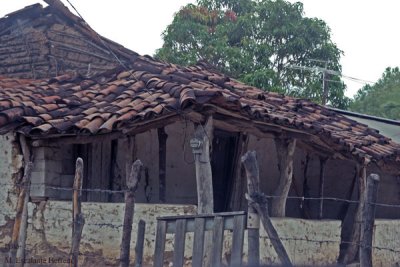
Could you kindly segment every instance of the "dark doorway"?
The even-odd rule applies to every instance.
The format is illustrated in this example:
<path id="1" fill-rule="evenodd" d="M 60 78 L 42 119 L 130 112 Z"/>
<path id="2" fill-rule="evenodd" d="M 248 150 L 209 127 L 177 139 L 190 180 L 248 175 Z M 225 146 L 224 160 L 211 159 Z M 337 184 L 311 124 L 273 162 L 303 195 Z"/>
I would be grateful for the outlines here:
<path id="1" fill-rule="evenodd" d="M 238 135 L 233 133 L 227 132 L 220 130 L 215 130 L 214 132 L 212 148 L 212 160 L 211 165 L 212 169 L 213 183 L 214 208 L 214 212 L 221 212 L 228 211 L 229 202 L 230 196 L 232 192 L 233 183 L 234 163 L 234 156 L 236 151 L 236 147 Z"/>

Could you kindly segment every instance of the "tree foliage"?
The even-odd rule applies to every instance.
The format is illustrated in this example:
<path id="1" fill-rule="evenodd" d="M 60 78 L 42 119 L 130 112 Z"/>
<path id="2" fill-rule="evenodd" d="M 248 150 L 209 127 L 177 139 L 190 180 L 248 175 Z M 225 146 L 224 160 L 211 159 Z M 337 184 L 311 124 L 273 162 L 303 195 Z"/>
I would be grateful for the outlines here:
<path id="1" fill-rule="evenodd" d="M 359 90 L 355 96 L 353 101 L 350 106 L 350 110 L 358 112 L 397 120 L 400 120 L 400 71 L 399 67 L 393 68 L 388 67 L 382 75 L 382 76 L 374 85 L 366 85 Z"/>
<path id="2" fill-rule="evenodd" d="M 167 27 L 163 34 L 164 45 L 156 52 L 156 58 L 182 65 L 194 64 L 200 60 L 206 61 L 228 75 L 249 84 L 269 90 L 320 101 L 322 96 L 322 74 L 318 72 L 289 68 L 293 65 L 312 67 L 325 67 L 324 61 L 330 62 L 326 66 L 330 69 L 340 71 L 341 67 L 339 62 L 342 52 L 331 40 L 329 27 L 321 19 L 304 17 L 303 4 L 299 2 L 293 4 L 283 0 L 197 0 L 197 5 L 191 4 L 187 5 L 177 12 L 171 25 Z M 345 85 L 336 77 L 331 77 L 330 92 L 328 99 L 331 105 L 338 107 L 345 107 L 349 101 L 344 95 Z M 322 60 L 317 62 L 309 59 L 315 59 Z"/>

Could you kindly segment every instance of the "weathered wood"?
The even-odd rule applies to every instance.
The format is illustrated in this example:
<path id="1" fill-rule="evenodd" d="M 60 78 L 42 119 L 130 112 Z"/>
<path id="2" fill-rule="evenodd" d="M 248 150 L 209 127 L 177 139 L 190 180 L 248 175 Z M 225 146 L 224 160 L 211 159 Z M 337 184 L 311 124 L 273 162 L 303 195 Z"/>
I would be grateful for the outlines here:
<path id="1" fill-rule="evenodd" d="M 30 191 L 30 177 L 26 185 L 26 192 L 24 197 L 24 201 L 23 208 L 21 216 L 21 223 L 18 240 L 18 245 L 16 257 L 22 262 L 16 265 L 18 266 L 24 266 L 25 255 L 26 239 L 27 234 L 28 216 L 28 206 Z M 31 148 L 26 139 L 25 135 L 19 135 L 19 141 L 21 148 L 24 160 L 25 168 L 29 168 L 33 169 L 33 166 L 27 166 L 33 164 L 33 158 Z"/>
<path id="2" fill-rule="evenodd" d="M 98 143 L 110 141 L 117 139 L 122 137 L 124 135 L 120 132 L 115 132 L 111 133 L 105 134 L 86 136 L 79 135 L 77 136 L 59 136 L 55 138 L 44 139 L 40 139 L 32 141 L 32 147 L 53 146 L 73 144 L 79 144 Z"/>
<path id="3" fill-rule="evenodd" d="M 194 239 L 193 243 L 192 262 L 192 266 L 195 267 L 202 267 L 203 257 L 204 246 L 205 226 L 205 218 L 195 218 Z"/>
<path id="4" fill-rule="evenodd" d="M 144 246 L 145 230 L 146 224 L 144 220 L 139 220 L 138 227 L 137 237 L 135 249 L 135 261 L 134 266 L 137 267 L 142 267 L 143 259 Z"/>
<path id="5" fill-rule="evenodd" d="M 166 199 L 166 169 L 167 139 L 168 135 L 166 133 L 164 128 L 158 128 L 158 132 L 159 154 L 159 200 L 161 203 L 165 203 Z"/>
<path id="6" fill-rule="evenodd" d="M 81 212 L 81 195 L 83 175 L 83 160 L 79 157 L 76 162 L 76 166 L 74 182 L 73 187 L 73 194 L 72 198 L 73 202 L 72 209 L 73 218 L 72 225 L 72 239 L 70 253 L 70 261 L 69 266 L 78 267 L 78 262 L 79 248 L 81 237 L 82 232 L 85 221 L 83 216 Z"/>
<path id="7" fill-rule="evenodd" d="M 244 237 L 245 226 L 246 220 L 246 216 L 244 215 L 238 215 L 234 217 L 234 227 L 232 241 L 231 261 L 230 266 L 235 267 L 241 267 L 242 265 L 242 256 Z"/>
<path id="8" fill-rule="evenodd" d="M 139 184 L 141 176 L 141 172 L 143 165 L 140 160 L 136 160 L 132 165 L 130 174 L 127 178 L 126 183 L 128 189 L 125 193 L 125 208 L 123 229 L 120 250 L 120 267 L 129 267 L 131 235 L 133 218 L 134 214 L 135 198 L 135 194 Z"/>
<path id="9" fill-rule="evenodd" d="M 197 190 L 198 204 L 197 212 L 201 214 L 202 213 L 212 213 L 214 210 L 213 195 L 212 174 L 210 158 L 210 147 L 212 143 L 213 125 L 213 119 L 210 115 L 205 126 L 199 125 L 196 129 L 195 133 L 195 137 L 190 141 L 194 156 L 195 161 Z"/>
<path id="10" fill-rule="evenodd" d="M 276 138 L 275 140 L 277 153 L 279 170 L 280 170 L 279 183 L 278 187 L 275 191 L 274 195 L 277 196 L 272 199 L 272 205 L 271 216 L 276 217 L 285 217 L 286 206 L 286 202 L 289 191 L 291 186 L 293 173 L 293 158 L 295 150 L 296 144 L 296 139 L 286 139 Z"/>
<path id="11" fill-rule="evenodd" d="M 174 243 L 173 264 L 173 266 L 183 266 L 184 262 L 184 258 L 185 240 L 186 220 L 187 219 L 178 219 L 176 222 L 176 229 Z"/>
<path id="12" fill-rule="evenodd" d="M 365 267 L 372 267 L 372 244 L 374 229 L 375 212 L 376 200 L 377 202 L 378 187 L 380 179 L 377 174 L 370 174 L 367 179 L 366 196 L 363 207 L 362 220 L 361 231 L 360 262 L 360 266 Z"/>
<path id="13" fill-rule="evenodd" d="M 249 266 L 260 266 L 260 231 L 259 227 L 260 223 L 260 219 L 253 205 L 249 201 L 248 206 L 248 212 L 247 214 L 248 218 L 247 222 L 248 234 L 248 262 Z M 251 165 L 245 166 L 245 172 L 247 176 L 246 180 L 247 188 L 247 192 L 259 192 L 259 173 L 258 164 Z M 243 160 L 249 152 L 248 152 L 243 156 L 241 157 L 241 161 L 243 164 Z M 248 177 L 250 175 L 253 175 L 250 180 Z"/>
<path id="14" fill-rule="evenodd" d="M 26 232 L 27 223 L 23 221 L 27 221 L 27 207 L 29 195 L 30 187 L 31 175 L 33 167 L 33 162 L 26 162 L 24 170 L 24 175 L 21 182 L 21 186 L 18 199 L 17 201 L 16 214 L 14 222 L 12 235 L 10 245 L 9 257 L 11 258 L 11 262 L 10 266 L 15 266 L 17 253 L 20 244 L 19 243 L 21 232 Z M 25 235 L 24 239 L 26 237 L 26 233 Z"/>
<path id="15" fill-rule="evenodd" d="M 244 176 L 242 171 L 241 156 L 247 151 L 248 141 L 249 139 L 247 134 L 240 133 L 237 142 L 236 149 L 234 157 L 234 167 L 233 178 L 234 176 L 233 183 L 233 188 L 232 193 L 230 197 L 229 204 L 230 210 L 236 211 L 241 209 L 242 201 L 244 197 L 246 189 L 246 180 Z"/>
<path id="16" fill-rule="evenodd" d="M 166 236 L 167 222 L 162 220 L 157 220 L 157 228 L 155 244 L 154 262 L 154 267 L 163 267 L 164 259 L 164 255 Z"/>
<path id="17" fill-rule="evenodd" d="M 259 172 L 257 160 L 255 151 L 251 151 L 246 153 L 242 158 L 242 162 L 246 170 L 247 178 L 250 184 L 249 187 L 248 197 L 250 204 L 254 207 L 261 219 L 263 226 L 266 231 L 277 254 L 283 266 L 293 266 L 287 253 L 269 217 L 268 212 L 267 199 L 264 194 L 259 191 Z"/>
<path id="18" fill-rule="evenodd" d="M 320 163 L 320 175 L 319 192 L 319 196 L 318 194 L 319 200 L 319 214 L 318 218 L 321 219 L 323 218 L 323 207 L 324 199 L 323 201 L 324 195 L 324 188 L 325 174 L 325 170 L 327 159 L 328 158 L 321 158 L 321 156 L 319 161 Z"/>
<path id="19" fill-rule="evenodd" d="M 363 206 L 364 201 L 365 203 L 366 181 L 366 166 L 365 164 L 359 167 L 358 181 L 359 197 L 359 201 L 356 212 L 355 211 L 352 228 L 351 236 L 348 242 L 349 245 L 344 253 L 344 256 L 342 257 L 343 261 L 342 263 L 347 264 L 353 263 L 358 261 L 359 253 L 359 247 L 361 231 L 362 214 Z"/>
<path id="20" fill-rule="evenodd" d="M 224 218 L 220 216 L 216 216 L 214 219 L 213 236 L 213 241 L 211 261 L 211 266 L 214 267 L 220 267 L 221 265 L 222 250 L 223 246 L 224 228 Z"/>

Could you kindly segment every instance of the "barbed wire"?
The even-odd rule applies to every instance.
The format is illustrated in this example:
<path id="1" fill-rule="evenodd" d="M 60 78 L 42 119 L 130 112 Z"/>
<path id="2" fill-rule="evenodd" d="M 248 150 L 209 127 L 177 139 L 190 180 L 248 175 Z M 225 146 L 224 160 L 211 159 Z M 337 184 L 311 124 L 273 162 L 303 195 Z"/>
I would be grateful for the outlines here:
<path id="1" fill-rule="evenodd" d="M 329 201 L 342 202 L 352 204 L 359 204 L 360 202 L 359 200 L 355 200 L 339 198 L 335 197 L 315 197 L 293 196 L 287 196 L 288 201 L 290 199 L 305 201 Z M 32 183 L 29 185 L 18 184 L 4 183 L 0 183 L 0 186 L 5 186 L 21 188 L 28 188 L 32 189 L 39 188 L 43 188 L 50 189 L 54 190 L 67 191 L 71 192 L 75 190 L 71 187 L 62 187 L 46 185 L 42 183 Z M 82 188 L 77 191 L 86 192 L 100 193 L 115 194 L 123 194 L 130 190 L 114 190 L 106 189 L 86 188 Z M 400 204 L 393 204 L 374 202 L 366 202 L 366 203 L 375 205 L 379 207 L 394 208 L 400 208 Z M 281 198 L 281 196 L 275 195 L 264 195 L 268 198 Z"/>

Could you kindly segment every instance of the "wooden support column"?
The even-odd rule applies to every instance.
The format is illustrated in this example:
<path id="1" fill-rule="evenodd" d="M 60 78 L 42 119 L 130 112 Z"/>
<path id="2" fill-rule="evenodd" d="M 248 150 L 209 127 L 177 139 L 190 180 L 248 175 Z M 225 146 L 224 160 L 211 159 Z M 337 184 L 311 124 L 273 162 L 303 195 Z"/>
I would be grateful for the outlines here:
<path id="1" fill-rule="evenodd" d="M 166 151 L 167 138 L 168 136 L 165 131 L 165 128 L 158 128 L 158 132 L 159 152 L 159 200 L 162 204 L 166 202 Z"/>
<path id="2" fill-rule="evenodd" d="M 135 194 L 138 187 L 139 181 L 140 183 L 141 172 L 143 165 L 140 160 L 136 160 L 132 165 L 130 174 L 127 178 L 126 183 L 128 189 L 125 193 L 125 208 L 123 229 L 120 250 L 120 267 L 128 267 L 130 259 L 130 251 L 131 235 L 133 219 L 134 214 L 135 198 Z"/>
<path id="3" fill-rule="evenodd" d="M 229 204 L 230 210 L 235 211 L 239 211 L 242 207 L 242 201 L 243 203 L 246 187 L 246 180 L 243 171 L 241 162 L 241 158 L 244 153 L 247 152 L 248 142 L 249 139 L 247 134 L 243 133 L 240 133 L 238 138 L 236 151 L 234 157 L 234 164 L 235 164 L 234 168 L 233 177 L 234 177 L 232 193 L 229 200 Z"/>
<path id="4" fill-rule="evenodd" d="M 197 214 L 203 214 L 207 213 L 209 214 L 214 212 L 212 175 L 210 155 L 210 148 L 212 143 L 213 125 L 213 118 L 210 116 L 207 120 L 205 126 L 201 125 L 197 126 L 195 131 L 194 138 L 190 140 L 190 144 L 192 148 L 194 156 L 196 172 L 197 194 L 198 199 L 198 203 Z"/>
<path id="5" fill-rule="evenodd" d="M 318 218 L 321 219 L 323 218 L 323 207 L 324 199 L 323 201 L 324 195 L 324 191 L 325 173 L 325 169 L 326 163 L 328 159 L 320 157 L 319 159 L 320 163 L 320 174 L 319 193 L 319 213 Z"/>
<path id="6" fill-rule="evenodd" d="M 352 228 L 351 236 L 348 242 L 349 245 L 343 255 L 345 256 L 339 255 L 340 263 L 348 264 L 353 263 L 358 261 L 359 255 L 359 247 L 361 231 L 362 214 L 363 206 L 364 201 L 365 203 L 366 183 L 366 166 L 367 162 L 360 166 L 359 165 L 358 181 L 359 197 L 359 201 L 356 212 L 355 211 Z"/>
<path id="7" fill-rule="evenodd" d="M 78 267 L 78 259 L 80 242 L 83 228 L 85 221 L 83 215 L 81 211 L 81 197 L 83 174 L 83 166 L 84 166 L 82 158 L 78 158 L 76 162 L 76 169 L 73 187 L 73 194 L 72 198 L 73 202 L 72 209 L 73 217 L 72 228 L 73 226 L 72 233 L 72 239 L 70 253 L 70 258 L 69 267 Z"/>
<path id="8" fill-rule="evenodd" d="M 254 208 L 260 217 L 263 226 L 266 231 L 277 254 L 281 262 L 282 266 L 286 266 L 289 267 L 293 266 L 287 253 L 286 250 L 281 241 L 278 234 L 271 221 L 268 212 L 268 207 L 267 198 L 259 189 L 259 170 L 255 151 L 248 151 L 242 158 L 242 162 L 245 167 L 248 181 L 248 193 L 247 197 L 250 205 Z M 249 262 L 249 266 L 256 266 L 258 265 L 253 265 Z M 249 252 L 249 260 L 250 262 L 250 250 Z"/>
<path id="9" fill-rule="evenodd" d="M 31 175 L 33 167 L 32 159 L 32 154 L 30 146 L 24 136 L 20 134 L 19 139 L 24 161 L 24 174 L 20 186 L 19 196 L 17 202 L 16 214 L 13 228 L 12 237 L 10 245 L 10 252 L 11 264 L 8 266 L 15 266 L 16 261 L 17 257 L 20 261 L 20 262 L 24 260 L 25 256 L 25 249 L 27 229 L 28 211 L 28 206 L 30 191 Z M 19 263 L 18 266 L 23 266 L 23 263 Z"/>
<path id="10" fill-rule="evenodd" d="M 362 216 L 361 235 L 360 258 L 360 266 L 365 267 L 372 267 L 372 243 L 374 230 L 375 210 L 376 203 L 377 199 L 378 187 L 380 179 L 377 174 L 372 174 L 367 177 L 366 197 L 364 203 L 363 211 Z"/>
<path id="11" fill-rule="evenodd" d="M 271 217 L 285 217 L 286 202 L 289 191 L 291 186 L 293 173 L 293 158 L 296 145 L 296 139 L 276 138 L 275 141 L 277 153 L 279 170 L 280 170 L 279 183 L 278 187 L 275 192 L 273 196 L 277 196 L 272 199 L 272 204 Z"/>

